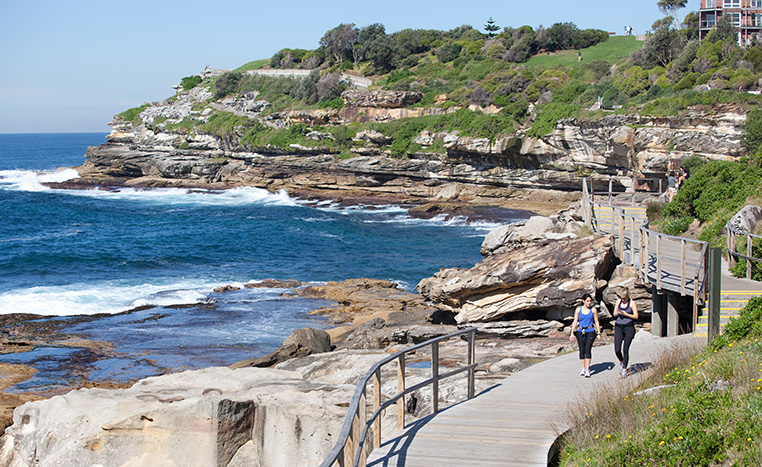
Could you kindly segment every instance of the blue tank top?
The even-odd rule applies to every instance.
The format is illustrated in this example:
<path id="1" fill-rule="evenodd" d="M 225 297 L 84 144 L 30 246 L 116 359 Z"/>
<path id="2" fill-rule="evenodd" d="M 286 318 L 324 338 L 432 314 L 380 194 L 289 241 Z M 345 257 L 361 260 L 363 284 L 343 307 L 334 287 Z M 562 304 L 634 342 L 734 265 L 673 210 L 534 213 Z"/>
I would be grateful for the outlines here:
<path id="1" fill-rule="evenodd" d="M 584 306 L 580 306 L 578 317 L 578 324 L 581 332 L 595 332 L 594 325 L 594 318 L 593 311 L 589 310 L 585 313 L 586 308 Z"/>

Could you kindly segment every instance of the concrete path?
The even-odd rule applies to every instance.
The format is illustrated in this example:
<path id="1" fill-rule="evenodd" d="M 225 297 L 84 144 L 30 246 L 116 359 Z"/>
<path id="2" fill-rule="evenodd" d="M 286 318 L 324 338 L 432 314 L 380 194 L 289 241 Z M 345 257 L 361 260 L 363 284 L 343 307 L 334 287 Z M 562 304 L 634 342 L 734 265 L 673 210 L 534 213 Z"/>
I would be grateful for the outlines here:
<path id="1" fill-rule="evenodd" d="M 617 373 L 618 363 L 611 344 L 593 348 L 592 378 L 579 377 L 580 365 L 577 352 L 556 357 L 532 366 L 507 378 L 501 383 L 480 394 L 476 398 L 441 411 L 437 416 L 425 418 L 413 423 L 372 453 L 368 462 L 369 466 L 439 467 L 444 466 L 547 466 L 550 449 L 559 434 L 567 429 L 565 413 L 569 404 L 577 402 L 580 396 L 595 393 L 604 385 L 629 384 L 637 383 L 653 364 L 660 351 L 676 346 L 701 345 L 700 339 L 692 339 L 690 335 L 668 338 L 655 338 L 641 330 L 632 344 L 630 368 L 636 373 L 623 381 Z"/>

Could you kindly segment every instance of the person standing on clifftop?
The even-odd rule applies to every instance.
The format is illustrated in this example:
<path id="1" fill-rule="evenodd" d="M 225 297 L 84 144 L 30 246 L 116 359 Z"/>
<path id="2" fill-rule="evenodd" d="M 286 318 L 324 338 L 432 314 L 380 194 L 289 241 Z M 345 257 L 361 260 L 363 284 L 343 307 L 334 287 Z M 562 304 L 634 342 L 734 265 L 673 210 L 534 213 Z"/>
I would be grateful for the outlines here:
<path id="1" fill-rule="evenodd" d="M 627 369 L 629 361 L 629 352 L 630 346 L 635 334 L 634 320 L 638 320 L 639 316 L 636 303 L 630 300 L 628 288 L 621 288 L 620 293 L 615 305 L 613 314 L 616 317 L 614 339 L 614 345 L 615 353 L 620 363 L 620 375 L 625 379 L 627 375 Z"/>
<path id="2" fill-rule="evenodd" d="M 591 350 L 595 340 L 600 337 L 600 326 L 598 318 L 597 309 L 593 304 L 593 300 L 590 294 L 583 295 L 583 304 L 575 309 L 574 318 L 571 329 L 570 341 L 573 341 L 576 336 L 579 348 L 579 356 L 582 369 L 579 376 L 591 377 L 590 369 L 591 357 Z"/>

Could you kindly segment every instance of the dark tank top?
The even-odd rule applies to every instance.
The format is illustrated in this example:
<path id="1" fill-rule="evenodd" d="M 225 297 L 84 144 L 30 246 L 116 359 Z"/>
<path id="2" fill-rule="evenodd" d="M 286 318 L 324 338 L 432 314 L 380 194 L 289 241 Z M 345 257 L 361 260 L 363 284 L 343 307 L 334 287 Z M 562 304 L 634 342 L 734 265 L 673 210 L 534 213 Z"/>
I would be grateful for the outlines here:
<path id="1" fill-rule="evenodd" d="M 616 321 L 616 325 L 629 325 L 633 323 L 633 321 L 631 318 L 625 317 L 618 313 Z M 632 314 L 632 308 L 631 310 L 630 300 L 627 301 L 626 305 L 620 300 L 618 308 L 618 311 L 622 311 L 628 314 Z"/>

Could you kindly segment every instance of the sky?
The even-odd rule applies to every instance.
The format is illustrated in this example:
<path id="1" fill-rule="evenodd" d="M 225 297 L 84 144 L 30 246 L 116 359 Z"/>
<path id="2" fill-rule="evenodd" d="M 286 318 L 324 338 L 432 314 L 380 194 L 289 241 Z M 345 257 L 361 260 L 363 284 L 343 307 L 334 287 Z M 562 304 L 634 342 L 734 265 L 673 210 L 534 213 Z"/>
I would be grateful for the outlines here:
<path id="1" fill-rule="evenodd" d="M 110 132 L 108 124 L 116 114 L 147 102 L 160 101 L 175 94 L 172 87 L 184 77 L 199 73 L 207 64 L 215 68 L 232 69 L 254 60 L 268 58 L 282 48 L 314 49 L 325 32 L 342 23 L 353 23 L 360 27 L 381 22 L 389 33 L 408 28 L 448 30 L 465 24 L 481 30 L 491 16 L 499 27 L 539 26 L 548 27 L 557 22 L 573 22 L 580 28 L 597 28 L 623 35 L 625 26 L 632 26 L 634 33 L 642 34 L 662 15 L 654 0 L 468 0 L 402 1 L 288 0 L 282 1 L 240 0 L 162 0 L 118 2 L 111 0 L 0 0 L 0 133 Z M 687 12 L 698 10 L 699 0 L 689 0 L 686 8 L 679 10 L 680 20 Z"/>

